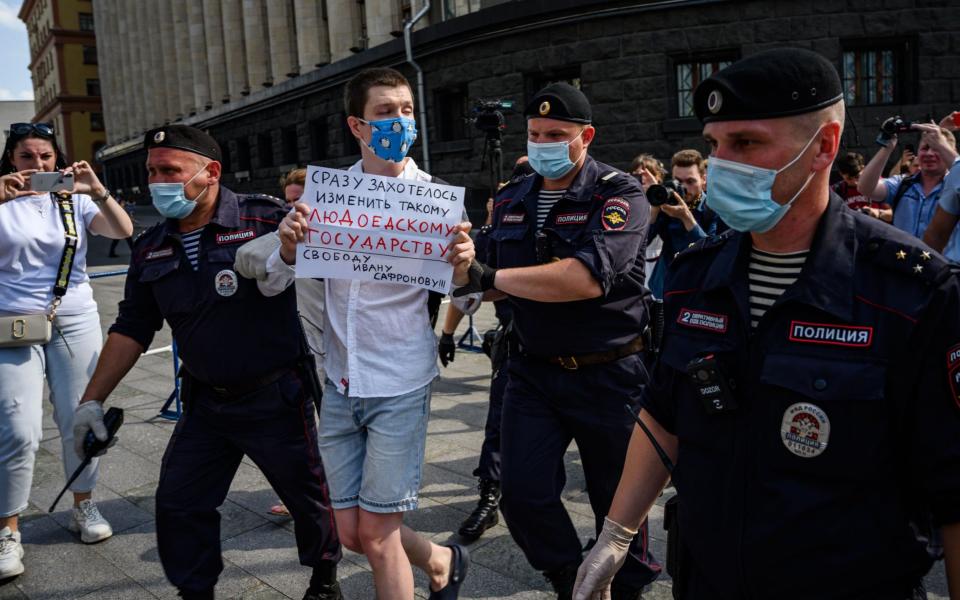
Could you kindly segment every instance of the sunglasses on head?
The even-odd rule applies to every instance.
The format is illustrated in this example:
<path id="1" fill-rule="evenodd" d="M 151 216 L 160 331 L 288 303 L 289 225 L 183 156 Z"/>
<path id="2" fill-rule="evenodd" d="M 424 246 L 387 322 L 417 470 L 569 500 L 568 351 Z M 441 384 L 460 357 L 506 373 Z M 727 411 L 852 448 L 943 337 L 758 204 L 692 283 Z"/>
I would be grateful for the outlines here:
<path id="1" fill-rule="evenodd" d="M 54 131 L 52 125 L 45 123 L 15 123 L 10 125 L 10 132 L 15 135 L 20 136 L 26 135 L 32 132 L 45 137 L 54 137 Z"/>

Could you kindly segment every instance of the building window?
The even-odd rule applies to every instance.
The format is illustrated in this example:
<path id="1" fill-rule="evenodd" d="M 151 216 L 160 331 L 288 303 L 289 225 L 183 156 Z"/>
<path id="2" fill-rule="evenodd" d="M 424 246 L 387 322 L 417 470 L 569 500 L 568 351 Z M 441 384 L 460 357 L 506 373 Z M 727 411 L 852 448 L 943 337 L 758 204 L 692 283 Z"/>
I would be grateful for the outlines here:
<path id="1" fill-rule="evenodd" d="M 297 130 L 296 125 L 292 125 L 282 129 L 281 134 L 283 164 L 296 164 L 299 160 L 299 154 Z"/>
<path id="2" fill-rule="evenodd" d="M 94 31 L 94 21 L 93 14 L 89 13 L 79 13 L 79 29 L 82 31 Z"/>
<path id="3" fill-rule="evenodd" d="M 230 150 L 229 143 L 221 140 L 217 138 L 217 142 L 221 149 L 221 169 L 222 173 L 230 173 Z"/>
<path id="4" fill-rule="evenodd" d="M 311 146 L 311 155 L 310 160 L 315 161 L 327 158 L 328 154 L 328 131 L 326 118 L 321 118 L 310 121 L 309 126 Z"/>
<path id="5" fill-rule="evenodd" d="M 90 112 L 90 126 L 92 131 L 103 131 L 104 129 L 103 114 L 99 112 Z"/>
<path id="6" fill-rule="evenodd" d="M 101 96 L 100 79 L 86 79 L 86 92 L 88 96 Z"/>
<path id="7" fill-rule="evenodd" d="M 913 42 L 907 39 L 898 38 L 881 40 L 847 40 L 842 42 L 842 78 L 845 103 L 852 106 L 912 103 L 912 91 L 915 86 L 907 80 L 917 68 L 908 68 Z"/>
<path id="8" fill-rule="evenodd" d="M 436 129 L 438 141 L 450 141 L 468 138 L 467 130 L 468 98 L 466 85 L 462 85 L 452 89 L 438 90 L 435 94 L 434 112 Z"/>
<path id="9" fill-rule="evenodd" d="M 581 79 L 580 66 L 557 70 L 550 72 L 541 72 L 530 74 L 525 78 L 525 88 L 527 102 L 541 89 L 552 83 L 564 82 L 569 84 L 578 89 L 581 89 Z"/>
<path id="10" fill-rule="evenodd" d="M 97 50 L 95 46 L 83 46 L 83 64 L 93 65 L 98 64 L 97 54 Z"/>
<path id="11" fill-rule="evenodd" d="M 263 133 L 258 136 L 258 142 L 257 146 L 258 154 L 258 167 L 263 168 L 274 166 L 273 147 L 273 141 L 270 133 Z"/>
<path id="12" fill-rule="evenodd" d="M 694 91 L 699 83 L 718 71 L 730 65 L 735 60 L 733 56 L 706 58 L 698 60 L 679 62 L 675 63 L 675 80 L 677 104 L 677 116 L 681 118 L 695 116 L 693 105 L 693 99 Z"/>
<path id="13" fill-rule="evenodd" d="M 248 139 L 244 137 L 236 139 L 236 166 L 238 171 L 250 171 L 250 145 Z"/>

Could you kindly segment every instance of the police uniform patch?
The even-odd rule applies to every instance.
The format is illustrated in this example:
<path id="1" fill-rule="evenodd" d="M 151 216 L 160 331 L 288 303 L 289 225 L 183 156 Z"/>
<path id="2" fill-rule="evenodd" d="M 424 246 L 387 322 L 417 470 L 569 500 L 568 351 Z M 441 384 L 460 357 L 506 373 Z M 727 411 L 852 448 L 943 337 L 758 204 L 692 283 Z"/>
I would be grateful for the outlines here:
<path id="1" fill-rule="evenodd" d="M 790 341 L 823 345 L 830 345 L 859 348 L 869 348 L 872 343 L 873 328 L 868 326 L 851 326 L 822 323 L 813 323 L 798 321 L 791 321 L 788 338 Z"/>
<path id="2" fill-rule="evenodd" d="M 214 284 L 218 294 L 225 297 L 229 297 L 235 294 L 238 289 L 238 279 L 236 274 L 233 270 L 225 269 L 217 273 Z"/>
<path id="3" fill-rule="evenodd" d="M 728 315 L 718 314 L 685 308 L 681 308 L 678 314 L 677 323 L 686 327 L 696 328 L 710 331 L 718 333 L 726 333 L 728 326 Z"/>
<path id="4" fill-rule="evenodd" d="M 147 261 L 171 256 L 175 253 L 174 252 L 173 247 L 167 247 L 147 252 L 143 259 Z"/>
<path id="5" fill-rule="evenodd" d="M 947 351 L 947 367 L 950 386 L 954 401 L 960 408 L 960 344 L 956 344 Z"/>
<path id="6" fill-rule="evenodd" d="M 524 222 L 527 213 L 505 213 L 502 217 L 501 222 L 504 224 L 519 224 Z"/>
<path id="7" fill-rule="evenodd" d="M 231 244 L 249 240 L 256 238 L 256 231 L 252 228 L 242 230 L 228 233 L 220 233 L 215 236 L 215 240 L 218 245 Z"/>
<path id="8" fill-rule="evenodd" d="M 555 225 L 566 225 L 583 224 L 587 222 L 589 214 L 584 212 L 582 213 L 570 213 L 558 214 L 555 219 Z"/>
<path id="9" fill-rule="evenodd" d="M 784 413 L 782 420 L 780 433 L 783 444 L 790 452 L 799 457 L 808 458 L 819 456 L 827 449 L 830 433 L 830 423 L 827 414 L 819 407 L 811 403 L 795 403 L 788 407 Z"/>
<path id="10" fill-rule="evenodd" d="M 629 205 L 627 201 L 620 197 L 607 199 L 602 210 L 602 221 L 604 229 L 609 230 L 622 230 L 627 223 L 629 212 Z"/>

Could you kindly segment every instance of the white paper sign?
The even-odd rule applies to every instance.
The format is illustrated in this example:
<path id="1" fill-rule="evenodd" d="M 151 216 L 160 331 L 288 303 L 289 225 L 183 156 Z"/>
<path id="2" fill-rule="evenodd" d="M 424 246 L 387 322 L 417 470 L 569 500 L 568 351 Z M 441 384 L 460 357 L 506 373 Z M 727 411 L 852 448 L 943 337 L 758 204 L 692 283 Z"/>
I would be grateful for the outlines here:
<path id="1" fill-rule="evenodd" d="M 296 277 L 354 279 L 414 285 L 438 292 L 449 293 L 453 269 L 446 259 L 449 242 L 453 237 L 453 228 L 462 220 L 465 188 L 310 166 L 308 170 L 305 191 L 300 200 L 309 207 L 308 230 L 304 243 L 299 244 L 296 265 Z"/>

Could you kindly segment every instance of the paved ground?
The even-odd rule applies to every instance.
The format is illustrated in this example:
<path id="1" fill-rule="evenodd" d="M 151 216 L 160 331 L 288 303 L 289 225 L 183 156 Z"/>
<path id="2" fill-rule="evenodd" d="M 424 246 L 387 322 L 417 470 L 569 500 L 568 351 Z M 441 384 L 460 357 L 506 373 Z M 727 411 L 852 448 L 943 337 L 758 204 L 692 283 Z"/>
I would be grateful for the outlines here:
<path id="1" fill-rule="evenodd" d="M 156 415 L 172 388 L 171 354 L 163 350 L 142 358 L 109 401 L 127 411 L 120 442 L 102 462 L 100 482 L 96 492 L 101 511 L 112 522 L 116 536 L 100 545 L 84 546 L 67 529 L 69 497 L 52 516 L 45 512 L 63 482 L 59 435 L 46 404 L 43 440 L 38 454 L 30 508 L 21 521 L 25 550 L 26 574 L 0 586 L 0 600 L 95 599 L 134 600 L 175 597 L 175 591 L 164 578 L 155 547 L 153 498 L 162 453 L 174 424 Z M 489 363 L 483 355 L 460 352 L 452 366 L 444 371 L 433 397 L 420 509 L 408 515 L 407 524 L 439 543 L 456 538 L 453 533 L 475 504 L 475 481 L 471 474 L 477 463 L 486 412 Z M 297 563 L 291 522 L 265 514 L 276 498 L 260 471 L 248 461 L 243 461 L 222 511 L 222 539 L 225 568 L 217 589 L 218 597 L 248 600 L 301 599 L 310 571 Z M 473 561 L 461 598 L 553 599 L 542 577 L 531 569 L 501 523 L 470 547 Z M 584 541 L 591 535 L 593 518 L 575 450 L 567 454 L 569 476 L 564 498 Z M 347 552 L 340 566 L 340 578 L 347 599 L 373 599 L 372 577 L 364 557 Z M 113 321 L 124 277 L 96 279 L 95 290 L 105 328 Z M 95 239 L 91 252 L 93 271 L 110 271 L 129 254 L 121 243 L 120 259 L 106 260 L 106 243 Z M 654 553 L 664 557 L 662 513 L 658 505 L 651 516 Z M 946 597 L 942 569 L 930 578 L 931 600 Z M 666 576 L 644 597 L 665 600 L 671 597 Z M 493 323 L 492 312 L 484 309 L 478 317 L 477 328 L 482 331 Z M 163 330 L 153 344 L 154 352 L 170 344 L 169 330 Z M 425 578 L 417 574 L 417 595 L 427 597 Z"/>

